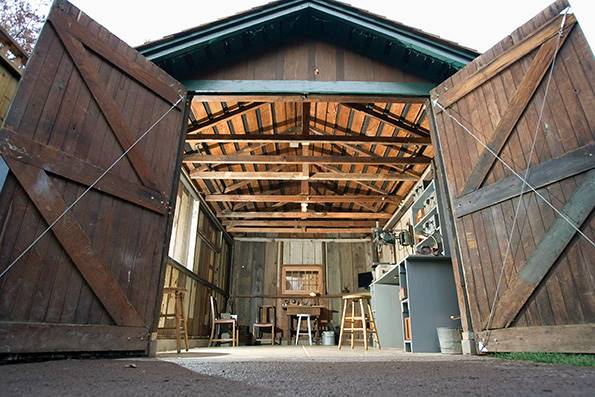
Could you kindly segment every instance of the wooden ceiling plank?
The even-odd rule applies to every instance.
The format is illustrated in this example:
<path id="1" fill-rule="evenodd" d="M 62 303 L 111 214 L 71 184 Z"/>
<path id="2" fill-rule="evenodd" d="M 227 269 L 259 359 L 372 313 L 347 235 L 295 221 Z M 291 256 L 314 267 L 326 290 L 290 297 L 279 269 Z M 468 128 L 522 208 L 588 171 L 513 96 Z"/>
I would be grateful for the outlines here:
<path id="1" fill-rule="evenodd" d="M 264 102 L 253 102 L 246 105 L 240 106 L 233 110 L 205 121 L 196 123 L 189 126 L 187 132 L 188 134 L 200 132 L 221 124 L 226 122 L 231 119 L 237 116 L 240 116 L 261 106 L 265 104 Z"/>
<path id="2" fill-rule="evenodd" d="M 342 103 L 342 105 L 354 110 L 361 112 L 384 123 L 391 125 L 397 128 L 402 129 L 424 138 L 429 138 L 430 135 L 428 130 L 422 127 L 410 122 L 406 119 L 396 116 L 391 118 L 389 115 L 375 111 L 364 104 L 348 103 Z"/>

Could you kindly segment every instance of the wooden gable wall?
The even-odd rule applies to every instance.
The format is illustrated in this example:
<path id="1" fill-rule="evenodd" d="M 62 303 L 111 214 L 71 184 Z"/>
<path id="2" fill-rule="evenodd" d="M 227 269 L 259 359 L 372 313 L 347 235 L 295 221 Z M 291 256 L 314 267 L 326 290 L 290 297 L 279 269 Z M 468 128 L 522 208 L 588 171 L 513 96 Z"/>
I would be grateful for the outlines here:
<path id="1" fill-rule="evenodd" d="M 391 82 L 430 82 L 407 72 L 400 68 L 363 55 L 341 46 L 310 38 L 301 38 L 270 49 L 239 58 L 216 64 L 209 69 L 201 70 L 183 77 L 183 79 L 224 80 L 289 80 L 332 81 L 368 81 Z"/>

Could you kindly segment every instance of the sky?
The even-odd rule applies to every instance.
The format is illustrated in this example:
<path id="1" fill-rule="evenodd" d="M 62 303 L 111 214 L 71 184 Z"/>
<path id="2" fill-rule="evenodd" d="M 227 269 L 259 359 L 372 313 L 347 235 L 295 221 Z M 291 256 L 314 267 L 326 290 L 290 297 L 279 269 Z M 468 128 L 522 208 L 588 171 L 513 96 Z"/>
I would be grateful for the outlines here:
<path id="1" fill-rule="evenodd" d="M 482 52 L 488 49 L 550 4 L 554 0 L 418 0 L 414 1 L 394 0 L 348 0 L 347 3 L 385 17 L 442 37 Z M 173 33 L 218 19 L 270 2 L 269 0 L 82 0 L 70 0 L 75 5 L 130 45 L 135 46 Z M 588 38 L 591 48 L 595 48 L 595 0 L 571 0 L 572 8 Z M 33 5 L 39 0 L 29 0 Z"/>

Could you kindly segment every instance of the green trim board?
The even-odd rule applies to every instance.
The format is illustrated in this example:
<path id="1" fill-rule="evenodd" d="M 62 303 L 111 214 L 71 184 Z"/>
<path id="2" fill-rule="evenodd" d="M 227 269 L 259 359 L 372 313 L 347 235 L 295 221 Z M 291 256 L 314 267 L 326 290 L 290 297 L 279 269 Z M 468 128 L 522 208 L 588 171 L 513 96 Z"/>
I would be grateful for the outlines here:
<path id="1" fill-rule="evenodd" d="M 218 95 L 236 94 L 245 95 L 257 94 L 276 95 L 352 95 L 372 96 L 405 97 L 410 98 L 414 97 L 429 98 L 429 93 L 436 85 L 429 83 L 403 83 L 348 81 L 318 81 L 296 80 L 187 80 L 182 82 L 188 91 L 195 94 Z"/>

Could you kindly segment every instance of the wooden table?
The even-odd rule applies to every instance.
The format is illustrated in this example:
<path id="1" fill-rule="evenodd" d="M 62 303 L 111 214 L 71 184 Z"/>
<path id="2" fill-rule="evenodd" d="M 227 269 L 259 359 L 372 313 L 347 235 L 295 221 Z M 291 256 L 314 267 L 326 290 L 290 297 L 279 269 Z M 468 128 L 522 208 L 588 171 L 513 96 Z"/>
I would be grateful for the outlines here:
<path id="1" fill-rule="evenodd" d="M 322 311 L 327 308 L 321 305 L 305 306 L 291 305 L 293 306 L 283 306 L 283 310 L 286 310 L 288 321 L 288 325 L 287 340 L 289 345 L 292 345 L 292 340 L 293 320 L 298 314 L 309 314 L 313 318 L 320 318 Z M 317 336 L 318 330 L 316 327 L 315 332 Z"/>

